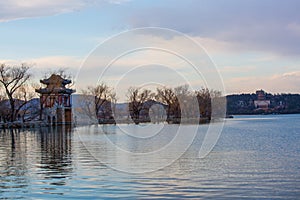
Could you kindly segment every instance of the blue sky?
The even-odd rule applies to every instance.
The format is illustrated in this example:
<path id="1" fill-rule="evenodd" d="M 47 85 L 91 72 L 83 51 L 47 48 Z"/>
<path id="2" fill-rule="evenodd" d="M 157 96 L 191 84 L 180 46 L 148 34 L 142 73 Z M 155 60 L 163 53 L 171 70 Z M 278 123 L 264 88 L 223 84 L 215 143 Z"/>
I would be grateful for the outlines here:
<path id="1" fill-rule="evenodd" d="M 76 74 L 82 65 L 89 68 L 90 73 L 102 64 L 86 66 L 85 61 L 89 54 L 102 42 L 121 32 L 143 27 L 158 27 L 171 29 L 184 34 L 203 46 L 216 65 L 224 83 L 226 93 L 254 92 L 261 88 L 273 93 L 284 92 L 300 93 L 300 1 L 294 0 L 218 0 L 188 0 L 184 1 L 158 0 L 149 1 L 137 0 L 32 0 L 25 1 L 12 0 L 0 2 L 0 63 L 14 64 L 25 62 L 33 66 L 32 71 L 37 79 L 42 76 L 42 72 L 50 68 L 67 67 L 71 73 Z M 116 79 L 124 69 L 130 70 L 128 66 L 134 67 L 148 64 L 143 62 L 137 64 L 136 60 L 165 59 L 167 58 L 152 52 L 146 52 L 133 56 L 114 70 Z M 182 38 L 178 37 L 172 39 L 163 37 L 155 38 L 150 34 L 146 34 L 143 39 L 177 46 L 188 54 L 191 50 L 188 45 L 182 44 Z M 153 76 L 157 82 L 157 77 L 170 77 L 168 70 L 158 70 L 154 67 L 152 73 L 137 73 L 140 79 Z M 89 77 L 84 77 L 76 87 L 80 88 L 89 83 Z M 195 81 L 196 77 L 188 76 L 184 78 L 199 86 L 204 83 Z M 189 74 L 189 67 L 176 69 L 184 74 Z M 173 83 L 180 84 L 185 82 L 174 79 Z M 135 38 L 131 38 L 129 42 L 135 42 Z"/>

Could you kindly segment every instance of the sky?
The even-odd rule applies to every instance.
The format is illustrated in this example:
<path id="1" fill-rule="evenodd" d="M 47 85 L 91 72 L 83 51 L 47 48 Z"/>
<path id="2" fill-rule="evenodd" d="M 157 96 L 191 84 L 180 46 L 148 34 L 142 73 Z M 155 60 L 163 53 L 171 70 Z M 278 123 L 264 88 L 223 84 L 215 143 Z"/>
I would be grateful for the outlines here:
<path id="1" fill-rule="evenodd" d="M 130 86 L 154 87 L 167 85 L 172 86 L 189 83 L 193 88 L 207 87 L 220 90 L 227 94 L 238 93 L 253 93 L 259 88 L 271 93 L 300 93 L 300 0 L 188 0 L 182 1 L 166 0 L 32 0 L 8 0 L 0 2 L 0 63 L 11 65 L 26 63 L 32 67 L 31 71 L 37 81 L 49 69 L 66 68 L 68 72 L 74 74 L 77 91 L 102 80 L 123 91 Z"/>

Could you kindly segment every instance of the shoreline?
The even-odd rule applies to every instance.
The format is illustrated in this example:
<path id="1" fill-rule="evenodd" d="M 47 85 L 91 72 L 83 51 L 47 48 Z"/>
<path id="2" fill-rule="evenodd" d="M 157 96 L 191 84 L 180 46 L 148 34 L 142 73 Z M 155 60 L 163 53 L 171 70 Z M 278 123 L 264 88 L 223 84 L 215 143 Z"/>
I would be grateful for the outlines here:
<path id="1" fill-rule="evenodd" d="M 103 121 L 99 123 L 88 123 L 56 124 L 52 124 L 46 123 L 42 121 L 32 121 L 22 122 L 18 121 L 14 122 L 0 122 L 0 130 L 7 129 L 32 129 L 30 128 L 37 129 L 35 128 L 56 127 L 65 126 L 78 127 L 94 125 L 104 125 L 129 124 L 136 124 L 131 120 L 117 120 L 111 119 L 107 121 Z M 163 121 L 159 121 L 141 120 L 140 119 L 139 124 L 158 124 L 162 123 L 171 124 L 185 124 L 183 125 L 193 124 L 193 125 L 197 124 L 201 125 L 202 124 L 208 124 L 216 122 L 218 122 L 222 119 L 224 120 L 229 119 L 235 119 L 236 117 L 243 116 L 264 116 L 271 115 L 269 116 L 279 115 L 283 116 L 292 115 L 299 115 L 300 113 L 270 113 L 266 114 L 238 114 L 228 115 L 224 118 L 220 118 L 213 119 L 203 118 L 199 120 L 195 119 L 180 119 L 172 120 L 171 122 Z"/>

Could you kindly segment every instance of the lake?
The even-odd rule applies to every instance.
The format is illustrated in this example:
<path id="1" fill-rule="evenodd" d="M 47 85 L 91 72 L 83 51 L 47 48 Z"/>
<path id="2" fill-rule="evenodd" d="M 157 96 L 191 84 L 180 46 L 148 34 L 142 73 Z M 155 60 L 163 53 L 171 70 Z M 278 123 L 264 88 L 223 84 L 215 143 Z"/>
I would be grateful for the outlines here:
<path id="1" fill-rule="evenodd" d="M 159 198 L 168 199 L 180 198 L 211 199 L 298 199 L 300 195 L 300 115 L 255 115 L 251 116 L 236 116 L 232 119 L 226 119 L 224 126 L 220 135 L 215 135 L 216 144 L 209 154 L 200 158 L 198 153 L 203 145 L 210 126 L 220 126 L 221 122 L 210 125 L 175 125 L 159 124 L 90 126 L 73 128 L 67 127 L 47 128 L 32 130 L 1 130 L 0 135 L 0 199 L 7 199 L 98 199 L 120 198 L 131 199 L 155 199 Z"/>

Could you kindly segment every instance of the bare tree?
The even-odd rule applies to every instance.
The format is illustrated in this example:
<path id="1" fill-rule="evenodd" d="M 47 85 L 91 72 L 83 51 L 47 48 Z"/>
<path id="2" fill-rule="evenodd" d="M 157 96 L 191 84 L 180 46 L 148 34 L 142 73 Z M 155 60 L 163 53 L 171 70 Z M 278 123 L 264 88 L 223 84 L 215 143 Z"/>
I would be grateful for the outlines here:
<path id="1" fill-rule="evenodd" d="M 226 97 L 222 95 L 221 91 L 215 90 L 211 90 L 210 92 L 211 98 L 211 102 L 212 110 L 211 117 L 214 118 L 222 118 L 226 117 L 226 107 L 227 109 Z"/>
<path id="2" fill-rule="evenodd" d="M 17 90 L 15 95 L 16 103 L 15 101 L 16 106 L 15 106 L 17 118 L 22 117 L 23 121 L 27 120 L 25 118 L 29 111 L 30 116 L 28 116 L 30 120 L 31 119 L 35 117 L 34 113 L 31 112 L 34 108 L 36 111 L 35 106 L 36 105 L 30 105 L 29 102 L 32 99 L 36 96 L 36 94 L 33 90 L 30 85 L 26 84 L 25 84 L 18 89 L 20 90 Z M 22 113 L 19 112 L 22 111 Z"/>
<path id="3" fill-rule="evenodd" d="M 82 90 L 82 94 L 88 98 L 82 99 L 81 98 L 81 102 L 82 110 L 91 117 L 96 115 L 97 119 L 102 118 L 112 117 L 112 113 L 114 108 L 114 104 L 116 103 L 116 95 L 112 88 L 111 88 L 107 85 L 105 83 L 101 83 L 101 84 L 94 86 L 89 86 L 86 90 Z"/>
<path id="4" fill-rule="evenodd" d="M 196 96 L 198 101 L 201 117 L 204 118 L 211 119 L 212 113 L 212 103 L 214 106 L 214 108 L 218 107 L 216 106 L 221 107 L 217 110 L 222 110 L 224 106 L 223 107 L 224 98 L 221 98 L 221 92 L 216 90 L 210 90 L 207 88 L 202 88 L 202 89 L 195 91 Z"/>
<path id="5" fill-rule="evenodd" d="M 168 123 L 171 122 L 171 115 L 173 115 L 172 118 L 176 117 L 177 119 L 179 112 L 178 114 L 179 103 L 178 99 L 176 96 L 174 89 L 166 87 L 162 87 L 164 88 L 157 88 L 157 93 L 155 97 L 157 101 L 158 101 L 166 105 L 167 105 L 167 121 Z"/>
<path id="6" fill-rule="evenodd" d="M 199 111 L 198 102 L 196 97 L 194 93 L 189 90 L 189 86 L 187 85 L 182 85 L 174 88 L 174 92 L 178 100 L 179 104 L 177 105 L 176 106 L 176 116 L 179 118 L 184 118 L 185 120 L 189 120 L 190 123 L 192 119 L 196 119 L 199 118 Z"/>
<path id="7" fill-rule="evenodd" d="M 129 111 L 133 120 L 135 124 L 139 124 L 140 121 L 139 116 L 140 118 L 140 113 L 143 108 L 144 103 L 152 98 L 154 95 L 151 91 L 151 90 L 146 89 L 142 90 L 139 88 L 131 87 L 128 89 L 127 98 L 128 96 L 129 106 Z"/>
<path id="8" fill-rule="evenodd" d="M 202 89 L 195 91 L 196 96 L 198 101 L 199 107 L 201 118 L 206 118 L 210 119 L 211 117 L 211 96 L 210 92 L 208 88 L 202 88 Z"/>
<path id="9" fill-rule="evenodd" d="M 95 110 L 95 105 L 94 100 L 95 102 L 95 98 L 87 93 L 87 91 L 82 91 L 82 95 L 80 96 L 79 96 L 77 104 L 78 106 L 75 110 L 78 115 L 80 115 L 80 118 L 83 119 L 85 118 L 83 117 L 88 117 L 88 121 L 86 120 L 85 119 L 85 123 L 98 123 L 98 122 Z"/>
<path id="10" fill-rule="evenodd" d="M 28 93 L 25 87 L 31 76 L 32 75 L 28 72 L 29 68 L 30 67 L 25 64 L 21 64 L 21 66 L 8 66 L 4 64 L 1 64 L 0 69 L 0 83 L 3 88 L 4 88 L 6 97 L 8 98 L 10 106 L 10 113 L 9 120 L 11 121 L 15 121 L 19 111 L 27 102 L 28 98 Z M 24 102 L 20 104 L 20 102 L 16 98 L 20 98 L 21 96 L 24 100 Z"/>

